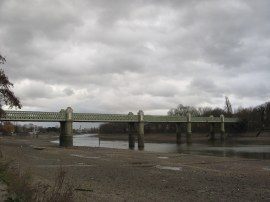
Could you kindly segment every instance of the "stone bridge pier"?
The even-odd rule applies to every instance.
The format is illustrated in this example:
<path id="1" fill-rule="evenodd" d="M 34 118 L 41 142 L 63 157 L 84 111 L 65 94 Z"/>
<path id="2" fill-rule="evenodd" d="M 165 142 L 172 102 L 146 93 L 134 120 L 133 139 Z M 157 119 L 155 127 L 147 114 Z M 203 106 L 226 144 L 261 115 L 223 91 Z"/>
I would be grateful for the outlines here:
<path id="1" fill-rule="evenodd" d="M 141 109 L 138 113 L 138 147 L 139 149 L 143 149 L 144 147 L 144 114 L 142 110 Z"/>
<path id="2" fill-rule="evenodd" d="M 68 147 L 69 146 L 73 146 L 73 111 L 71 107 L 69 107 L 65 110 L 61 109 L 60 113 L 64 113 L 66 118 L 66 120 L 60 122 L 60 132 L 59 145 L 62 146 Z"/>

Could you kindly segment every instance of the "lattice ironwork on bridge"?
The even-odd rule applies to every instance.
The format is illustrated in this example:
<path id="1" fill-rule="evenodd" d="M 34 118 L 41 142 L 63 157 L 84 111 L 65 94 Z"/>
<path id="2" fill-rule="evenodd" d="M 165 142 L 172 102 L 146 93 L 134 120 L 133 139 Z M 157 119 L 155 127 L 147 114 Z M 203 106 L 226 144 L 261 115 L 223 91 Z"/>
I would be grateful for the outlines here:
<path id="1" fill-rule="evenodd" d="M 1 121 L 17 121 L 40 122 L 62 122 L 67 120 L 65 110 L 61 110 L 60 112 L 47 112 L 25 111 L 11 111 L 7 110 L 0 118 Z M 138 122 L 138 115 L 130 114 L 110 114 L 88 113 L 72 113 L 72 121 L 75 122 Z M 187 122 L 187 116 L 173 116 L 143 115 L 143 122 L 167 122 L 165 123 Z M 222 122 L 220 117 L 191 117 L 191 122 L 202 123 L 217 123 Z M 239 118 L 226 118 L 225 116 L 224 122 L 232 123 L 235 122 L 239 122 Z"/>
<path id="2" fill-rule="evenodd" d="M 229 118 L 230 117 L 226 118 L 226 116 L 224 122 L 227 123 L 235 123 L 240 122 L 240 119 L 238 118 L 233 118 L 235 117 Z"/>
<path id="3" fill-rule="evenodd" d="M 1 121 L 17 121 L 42 122 L 57 122 L 64 121 L 66 120 L 66 116 L 65 113 L 61 112 L 45 112 L 27 111 L 5 111 L 5 115 L 4 113 L 0 118 Z"/>
<path id="4" fill-rule="evenodd" d="M 151 115 L 145 115 L 144 117 L 144 121 L 147 122 L 157 122 L 155 123 L 162 122 L 186 122 L 187 120 L 188 119 L 184 116 L 167 116 Z"/>
<path id="5" fill-rule="evenodd" d="M 185 116 L 163 116 L 149 115 L 145 115 L 144 117 L 144 121 L 147 122 L 174 122 L 172 123 L 181 122 L 187 122 L 187 117 Z M 221 122 L 221 118 L 219 117 L 191 117 L 191 122 L 198 123 L 217 123 Z M 237 118 L 225 118 L 224 122 L 229 122 L 233 123 L 235 122 L 239 122 L 239 119 Z"/>
<path id="6" fill-rule="evenodd" d="M 73 113 L 73 121 L 76 122 L 138 122 L 138 116 L 136 115 L 115 114 L 107 114 L 89 113 Z"/>

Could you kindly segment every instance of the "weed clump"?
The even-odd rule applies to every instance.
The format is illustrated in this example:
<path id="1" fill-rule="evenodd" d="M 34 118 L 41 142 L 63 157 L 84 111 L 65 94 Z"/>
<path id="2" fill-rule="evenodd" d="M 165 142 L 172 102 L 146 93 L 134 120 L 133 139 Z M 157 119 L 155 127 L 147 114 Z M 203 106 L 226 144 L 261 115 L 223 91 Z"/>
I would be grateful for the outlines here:
<path id="1" fill-rule="evenodd" d="M 60 167 L 56 175 L 55 180 L 53 186 L 41 183 L 33 183 L 33 181 L 30 172 L 21 172 L 19 168 L 15 166 L 13 162 L 4 162 L 2 159 L 0 162 L 0 180 L 7 185 L 8 189 L 7 188 L 8 196 L 5 202 L 66 202 L 73 202 L 74 198 L 73 189 L 74 191 L 73 185 L 65 182 L 66 180 L 66 172 Z"/>
<path id="2" fill-rule="evenodd" d="M 65 183 L 66 176 L 66 172 L 61 168 L 60 168 L 55 179 L 54 185 L 52 187 L 48 187 L 48 186 L 43 189 L 44 191 L 42 195 L 46 195 L 45 200 L 42 201 L 46 201 L 65 202 L 70 202 L 74 201 L 73 191 L 74 189 L 73 185 L 69 183 Z"/>

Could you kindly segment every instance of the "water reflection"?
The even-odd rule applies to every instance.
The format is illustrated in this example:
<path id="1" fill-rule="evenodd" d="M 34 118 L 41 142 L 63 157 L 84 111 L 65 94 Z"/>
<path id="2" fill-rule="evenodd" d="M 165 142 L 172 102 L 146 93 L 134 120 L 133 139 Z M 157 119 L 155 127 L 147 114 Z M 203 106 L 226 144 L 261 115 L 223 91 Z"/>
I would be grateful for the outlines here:
<path id="1" fill-rule="evenodd" d="M 238 141 L 231 139 L 233 140 L 219 141 L 205 141 L 201 143 L 185 144 L 180 145 L 171 143 L 145 143 L 145 146 L 143 150 L 148 151 L 156 152 L 173 153 L 196 154 L 205 155 L 219 156 L 230 157 L 238 157 L 260 159 L 270 159 L 270 145 L 249 145 L 245 142 Z M 123 149 L 128 149 L 129 147 L 128 141 L 114 141 L 102 140 L 94 134 L 85 134 L 83 135 L 74 135 L 73 141 L 73 145 L 76 146 L 101 147 Z M 138 146 L 136 142 L 133 150 L 138 150 Z M 52 141 L 55 143 L 59 143 L 58 139 L 57 141 Z"/>

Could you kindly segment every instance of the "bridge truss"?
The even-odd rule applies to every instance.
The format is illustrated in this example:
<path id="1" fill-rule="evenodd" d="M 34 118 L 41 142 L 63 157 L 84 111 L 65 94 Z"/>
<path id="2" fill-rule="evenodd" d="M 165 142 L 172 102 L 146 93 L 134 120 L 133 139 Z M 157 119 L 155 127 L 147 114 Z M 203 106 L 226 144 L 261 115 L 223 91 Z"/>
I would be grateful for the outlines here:
<path id="1" fill-rule="evenodd" d="M 63 122 L 67 120 L 66 110 L 62 110 L 59 112 L 50 112 L 28 111 L 13 111 L 10 110 L 5 112 L 0 118 L 0 121 L 10 121 L 33 122 Z M 139 115 L 135 115 L 131 113 L 129 114 L 110 114 L 88 113 L 72 113 L 71 121 L 74 122 L 138 122 Z M 169 116 L 163 115 L 165 116 L 155 115 L 143 115 L 143 121 L 146 122 L 162 123 L 163 122 L 168 123 L 187 122 L 187 116 Z M 222 122 L 221 117 L 191 117 L 191 122 L 200 123 L 218 123 Z M 233 118 L 225 117 L 224 120 L 225 123 L 234 123 L 239 122 L 239 118 Z"/>

